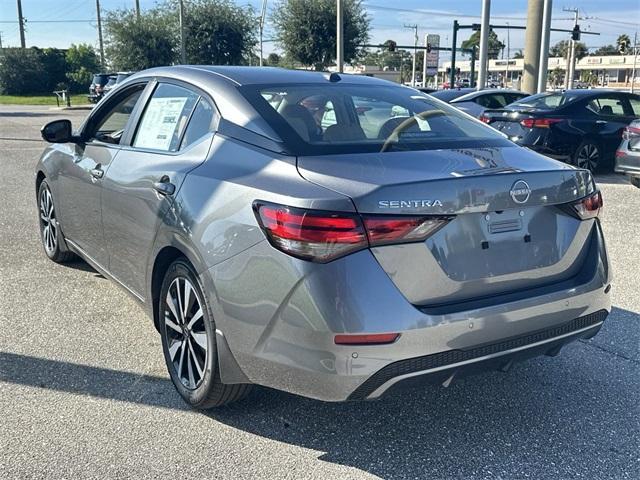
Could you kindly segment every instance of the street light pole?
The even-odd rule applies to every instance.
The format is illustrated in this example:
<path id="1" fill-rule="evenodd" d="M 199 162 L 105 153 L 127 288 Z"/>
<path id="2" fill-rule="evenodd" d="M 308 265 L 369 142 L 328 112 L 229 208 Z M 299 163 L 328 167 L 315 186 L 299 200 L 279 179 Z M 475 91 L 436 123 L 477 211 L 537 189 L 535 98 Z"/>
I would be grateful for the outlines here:
<path id="1" fill-rule="evenodd" d="M 140 4 L 139 0 L 135 0 L 135 5 L 136 17 L 139 22 L 140 19 Z"/>
<path id="2" fill-rule="evenodd" d="M 266 12 L 267 0 L 263 0 L 260 19 L 259 22 L 259 39 L 260 51 L 259 66 L 263 67 L 263 34 L 265 18 Z"/>
<path id="3" fill-rule="evenodd" d="M 343 26 L 343 0 L 337 0 L 337 13 L 336 18 L 337 22 L 336 37 L 337 48 L 336 55 L 336 59 L 337 69 L 339 73 L 342 73 L 344 68 L 344 49 Z"/>
<path id="4" fill-rule="evenodd" d="M 631 85 L 630 92 L 634 94 L 635 79 L 636 71 L 636 67 L 638 52 L 639 46 L 638 48 L 637 35 L 637 30 L 634 35 L 633 52 L 634 57 L 632 70 L 631 81 Z"/>

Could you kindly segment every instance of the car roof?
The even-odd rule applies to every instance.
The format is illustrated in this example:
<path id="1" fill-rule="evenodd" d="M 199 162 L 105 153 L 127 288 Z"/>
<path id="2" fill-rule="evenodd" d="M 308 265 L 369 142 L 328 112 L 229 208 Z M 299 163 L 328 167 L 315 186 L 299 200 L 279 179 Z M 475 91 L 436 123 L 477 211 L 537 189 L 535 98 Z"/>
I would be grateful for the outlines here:
<path id="1" fill-rule="evenodd" d="M 225 80 L 238 86 L 254 84 L 307 84 L 311 83 L 324 84 L 333 83 L 329 79 L 330 75 L 336 75 L 339 80 L 335 83 L 364 84 L 370 85 L 375 84 L 388 85 L 392 83 L 386 80 L 360 75 L 342 74 L 331 74 L 327 72 L 322 72 L 306 70 L 296 70 L 274 67 L 230 66 L 188 65 L 159 67 L 139 72 L 135 76 L 144 76 L 153 75 L 175 77 L 179 76 L 187 82 L 191 76 L 201 77 L 208 74 L 214 80 Z"/>
<path id="2" fill-rule="evenodd" d="M 484 89 L 477 91 L 471 92 L 451 100 L 451 103 L 458 103 L 468 101 L 484 95 L 496 94 L 505 93 L 519 94 L 525 96 L 529 96 L 524 92 L 513 89 Z"/>

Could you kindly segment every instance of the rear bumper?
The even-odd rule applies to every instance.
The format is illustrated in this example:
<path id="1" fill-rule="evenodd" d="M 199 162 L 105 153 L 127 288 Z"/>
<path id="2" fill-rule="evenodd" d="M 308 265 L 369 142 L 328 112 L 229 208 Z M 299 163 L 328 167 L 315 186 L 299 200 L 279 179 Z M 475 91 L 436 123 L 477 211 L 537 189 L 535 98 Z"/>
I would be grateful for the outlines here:
<path id="1" fill-rule="evenodd" d="M 513 363 L 542 355 L 554 356 L 558 354 L 563 346 L 581 338 L 590 338 L 597 334 L 609 312 L 605 309 L 577 318 L 558 326 L 492 344 L 479 346 L 468 350 L 453 350 L 391 363 L 370 377 L 349 396 L 348 400 L 359 400 L 379 398 L 393 388 L 419 382 L 442 384 L 447 386 L 455 379 L 489 370 L 508 371 Z"/>
<path id="2" fill-rule="evenodd" d="M 595 225 L 595 249 L 590 254 L 589 267 L 572 281 L 525 295 L 506 297 L 493 301 L 469 302 L 460 307 L 418 308 L 407 301 L 369 251 L 361 251 L 327 264 L 311 264 L 280 254 L 264 241 L 206 272 L 217 328 L 224 333 L 234 362 L 250 382 L 325 401 L 339 401 L 377 398 L 391 388 L 410 381 L 427 380 L 443 383 L 449 379 L 479 370 L 508 366 L 510 362 L 545 353 L 552 354 L 569 341 L 595 334 L 611 309 L 609 265 L 601 232 Z M 393 344 L 370 346 L 335 345 L 334 336 L 339 333 L 377 333 L 397 331 L 401 335 Z"/>

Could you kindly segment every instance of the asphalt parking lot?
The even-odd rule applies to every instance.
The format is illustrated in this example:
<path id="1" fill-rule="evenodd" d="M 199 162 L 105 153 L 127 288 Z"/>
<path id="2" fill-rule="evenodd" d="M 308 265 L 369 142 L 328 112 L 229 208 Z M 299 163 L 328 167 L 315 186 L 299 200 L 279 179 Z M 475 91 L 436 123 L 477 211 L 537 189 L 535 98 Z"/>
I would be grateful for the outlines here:
<path id="1" fill-rule="evenodd" d="M 329 404 L 262 388 L 256 388 L 247 400 L 206 414 L 189 410 L 174 390 L 166 372 L 158 335 L 140 307 L 122 290 L 81 262 L 62 267 L 49 261 L 42 251 L 37 228 L 33 169 L 44 143 L 38 139 L 41 124 L 65 116 L 78 125 L 87 111 L 54 112 L 45 108 L 1 106 L 0 111 L 0 385 L 0 478 L 99 478 L 134 477 L 277 478 L 452 478 L 619 479 L 640 478 L 640 191 L 615 174 L 599 177 L 605 203 L 604 227 L 614 271 L 614 309 L 598 337 L 570 345 L 557 358 L 540 358 L 516 366 L 507 374 L 495 372 L 461 380 L 446 389 L 431 387 L 414 389 L 371 403 Z"/>

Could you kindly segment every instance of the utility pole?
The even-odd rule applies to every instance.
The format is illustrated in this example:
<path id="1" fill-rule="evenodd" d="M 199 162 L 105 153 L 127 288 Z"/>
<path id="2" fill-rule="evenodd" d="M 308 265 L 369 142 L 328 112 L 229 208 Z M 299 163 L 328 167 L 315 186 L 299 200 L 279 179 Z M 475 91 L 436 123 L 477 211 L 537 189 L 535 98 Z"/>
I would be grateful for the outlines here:
<path id="1" fill-rule="evenodd" d="M 19 28 L 21 45 L 21 48 L 26 48 L 25 33 L 25 21 L 23 17 L 22 9 L 21 0 L 17 0 L 17 8 Z"/>
<path id="2" fill-rule="evenodd" d="M 2 46 L 2 33 L 4 32 L 0 31 L 0 49 L 4 48 Z"/>
<path id="3" fill-rule="evenodd" d="M 565 85 L 567 89 L 572 89 L 573 85 L 575 70 L 576 43 L 576 41 L 571 37 L 570 43 L 570 49 L 568 57 L 567 76 L 565 80 Z M 579 10 L 576 8 L 563 8 L 563 11 L 568 12 L 574 13 L 574 30 L 578 25 L 578 18 Z"/>
<path id="4" fill-rule="evenodd" d="M 487 81 L 488 59 L 488 45 L 490 25 L 490 7 L 491 5 L 490 0 L 483 0 L 482 4 L 481 19 L 480 44 L 480 50 L 479 54 L 480 58 L 480 65 L 478 77 L 477 90 L 481 90 L 485 88 Z"/>
<path id="5" fill-rule="evenodd" d="M 343 18 L 344 11 L 343 10 L 343 0 L 336 0 L 337 2 L 336 6 L 337 10 L 336 21 L 337 21 L 336 30 L 336 59 L 337 69 L 339 73 L 342 73 L 344 68 L 344 44 L 343 27 L 344 23 Z"/>
<path id="6" fill-rule="evenodd" d="M 135 0 L 135 3 L 136 17 L 139 22 L 140 19 L 140 5 L 139 0 Z"/>
<path id="7" fill-rule="evenodd" d="M 104 49 L 101 18 L 100 1 L 96 0 L 96 4 L 97 24 L 98 30 L 99 46 L 100 62 L 101 68 L 105 69 L 104 68 L 105 64 L 104 53 Z"/>
<path id="8" fill-rule="evenodd" d="M 426 87 L 427 69 L 427 61 L 428 53 L 427 49 L 428 45 L 428 34 L 425 34 L 424 39 L 424 43 L 425 49 L 423 53 L 423 58 L 422 79 L 422 88 Z"/>
<path id="9" fill-rule="evenodd" d="M 404 28 L 414 29 L 414 49 L 413 53 L 412 72 L 411 86 L 414 87 L 416 86 L 416 59 L 417 55 L 418 31 L 418 24 L 412 25 L 406 25 L 405 23 Z"/>
<path id="10" fill-rule="evenodd" d="M 542 26 L 543 6 L 543 0 L 528 0 L 527 21 L 525 35 L 524 70 L 523 68 L 522 90 L 527 93 L 532 94 L 536 92 L 537 88 L 538 72 L 540 57 L 540 53 Z"/>
<path id="11" fill-rule="evenodd" d="M 261 13 L 259 21 L 259 43 L 260 51 L 259 66 L 263 67 L 263 34 L 267 4 L 267 0 L 263 0 L 262 4 Z"/>
<path id="12" fill-rule="evenodd" d="M 449 88 L 454 88 L 455 80 L 455 67 L 456 57 L 457 35 L 459 25 L 457 20 L 454 20 L 453 23 L 452 44 L 451 49 L 451 59 L 450 84 Z"/>
<path id="13" fill-rule="evenodd" d="M 552 11 L 552 0 L 544 0 L 542 27 L 542 35 L 540 49 L 540 55 L 538 71 L 537 88 L 536 93 L 541 93 L 546 91 L 547 78 L 548 74 L 548 59 L 550 34 Z"/>
<path id="14" fill-rule="evenodd" d="M 185 32 L 184 9 L 184 0 L 179 0 L 179 17 L 180 39 L 181 62 L 183 65 L 187 63 L 186 60 Z"/>

